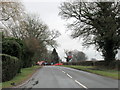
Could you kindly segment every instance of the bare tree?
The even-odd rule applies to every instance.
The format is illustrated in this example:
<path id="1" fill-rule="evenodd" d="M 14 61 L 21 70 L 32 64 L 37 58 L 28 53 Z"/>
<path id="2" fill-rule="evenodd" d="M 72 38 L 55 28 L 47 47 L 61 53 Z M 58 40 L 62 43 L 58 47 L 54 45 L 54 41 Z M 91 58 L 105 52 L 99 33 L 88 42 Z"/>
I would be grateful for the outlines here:
<path id="1" fill-rule="evenodd" d="M 30 14 L 32 15 L 27 15 L 27 16 L 24 21 L 24 22 L 21 23 L 21 27 L 18 27 L 18 28 L 21 32 L 19 35 L 19 32 L 17 33 L 18 35 L 21 39 L 26 40 L 26 38 L 31 41 L 28 45 L 29 46 L 32 48 L 33 47 L 33 51 L 35 50 L 35 52 L 33 59 L 40 58 L 38 59 L 45 60 L 46 58 L 47 56 L 48 58 L 47 53 L 47 46 L 49 46 L 56 47 L 57 45 L 57 43 L 55 39 L 58 37 L 59 37 L 60 33 L 58 31 L 54 30 L 51 31 L 46 24 L 42 22 L 40 18 L 35 15 L 34 15 Z M 34 43 L 33 41 L 33 40 L 37 41 L 39 44 L 36 49 L 34 47 L 34 46 L 36 47 Z M 21 33 L 21 36 L 19 36 L 20 35 Z M 32 42 L 33 42 L 33 43 L 30 43 Z M 30 44 L 33 44 L 33 45 L 32 45 Z"/>
<path id="2" fill-rule="evenodd" d="M 115 60 L 115 57 L 117 53 L 117 49 L 119 49 L 120 47 L 120 1 L 118 0 L 118 2 L 81 2 L 81 0 L 74 0 L 76 1 L 68 2 L 63 2 L 60 7 L 60 11 L 59 15 L 63 16 L 61 17 L 68 20 L 72 20 L 73 22 L 68 25 L 68 28 L 73 31 L 71 35 L 74 38 L 83 38 L 84 43 L 83 44 L 84 46 L 95 45 L 98 51 L 101 51 L 105 61 L 109 64 L 110 62 Z M 108 0 L 106 1 L 111 1 L 109 0 Z"/>
<path id="3" fill-rule="evenodd" d="M 64 50 L 64 51 L 66 55 L 66 57 L 65 57 L 67 62 L 70 62 L 72 59 L 72 51 L 66 50 Z"/>
<path id="4" fill-rule="evenodd" d="M 71 61 L 77 61 L 75 62 L 81 61 L 85 61 L 87 58 L 86 54 L 84 52 L 76 50 L 68 51 L 70 50 L 65 50 L 65 53 L 67 57 L 65 57 L 68 63 L 71 59 Z"/>
<path id="5" fill-rule="evenodd" d="M 23 26 L 19 27 L 22 29 L 19 31 L 23 31 L 22 36 L 22 38 L 27 38 L 25 37 L 30 38 L 34 38 L 38 39 L 40 43 L 44 43 L 44 44 L 53 46 L 53 48 L 56 44 L 57 45 L 55 40 L 58 36 L 59 37 L 60 34 L 59 31 L 55 30 L 49 30 L 48 26 L 40 20 L 40 18 L 35 15 L 30 15 L 28 16 L 27 16 L 24 22 L 25 23 L 20 24 Z"/>
<path id="6" fill-rule="evenodd" d="M 20 23 L 23 19 L 25 14 L 24 7 L 21 3 L 16 1 L 17 2 L 12 1 L 14 2 L 10 1 L 12 2 L 7 2 L 1 1 L 0 4 L 0 14 L 1 12 L 0 17 L 0 23 L 2 27 L 1 30 L 5 31 L 7 34 L 11 35 L 12 34 L 16 34 L 13 32 L 16 32 L 15 29 L 12 28 L 15 27 L 19 26 L 19 21 Z"/>
<path id="7" fill-rule="evenodd" d="M 81 51 L 75 50 L 72 51 L 73 59 L 75 61 L 83 61 L 87 60 L 87 57 L 85 53 Z"/>

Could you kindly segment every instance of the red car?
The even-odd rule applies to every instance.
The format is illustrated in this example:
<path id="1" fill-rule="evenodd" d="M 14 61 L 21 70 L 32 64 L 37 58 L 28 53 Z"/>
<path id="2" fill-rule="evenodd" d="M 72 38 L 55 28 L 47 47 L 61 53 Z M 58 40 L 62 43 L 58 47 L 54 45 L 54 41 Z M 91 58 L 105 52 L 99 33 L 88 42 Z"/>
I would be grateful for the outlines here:
<path id="1" fill-rule="evenodd" d="M 64 63 L 57 63 L 53 65 L 52 66 L 64 65 L 62 64 Z"/>

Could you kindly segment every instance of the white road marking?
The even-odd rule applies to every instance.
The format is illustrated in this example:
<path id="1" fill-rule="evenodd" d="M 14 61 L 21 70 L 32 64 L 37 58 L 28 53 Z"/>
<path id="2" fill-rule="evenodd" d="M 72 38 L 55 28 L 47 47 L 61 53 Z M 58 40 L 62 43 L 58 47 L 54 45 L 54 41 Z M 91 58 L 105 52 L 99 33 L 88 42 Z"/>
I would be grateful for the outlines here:
<path id="1" fill-rule="evenodd" d="M 66 75 L 71 78 L 72 78 L 72 76 L 68 74 Z"/>
<path id="2" fill-rule="evenodd" d="M 80 81 L 75 80 L 75 82 L 83 87 L 83 88 L 88 89 L 88 88 L 79 82 Z"/>
<path id="3" fill-rule="evenodd" d="M 80 81 L 75 80 L 75 82 L 81 86 L 86 89 L 88 89 L 86 86 L 79 82 Z M 66 72 L 62 70 L 62 72 L 67 74 L 68 77 L 72 79 L 72 76 L 67 73 Z"/>
<path id="4" fill-rule="evenodd" d="M 65 73 L 67 72 L 63 71 L 61 72 Z"/>

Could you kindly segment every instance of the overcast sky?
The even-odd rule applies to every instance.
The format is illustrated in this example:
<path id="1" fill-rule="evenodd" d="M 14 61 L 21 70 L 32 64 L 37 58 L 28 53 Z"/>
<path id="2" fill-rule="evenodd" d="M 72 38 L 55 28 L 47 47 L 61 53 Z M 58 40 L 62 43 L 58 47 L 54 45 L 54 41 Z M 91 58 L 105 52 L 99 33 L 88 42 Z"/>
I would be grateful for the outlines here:
<path id="1" fill-rule="evenodd" d="M 88 57 L 90 61 L 91 58 L 95 58 L 101 60 L 99 59 L 103 59 L 102 58 L 99 53 L 95 50 L 93 46 L 92 46 L 88 48 L 87 49 L 83 47 L 81 43 L 82 43 L 82 40 L 76 39 L 72 39 L 70 36 L 70 32 L 67 32 L 67 28 L 66 27 L 67 21 L 60 18 L 62 17 L 58 16 L 59 10 L 58 6 L 59 7 L 61 2 L 66 1 L 64 0 L 24 0 L 22 1 L 24 5 L 27 12 L 30 13 L 37 14 L 41 19 L 44 23 L 46 23 L 51 30 L 53 29 L 60 30 L 58 31 L 62 34 L 61 35 L 58 39 L 57 37 L 57 41 L 59 45 L 59 48 L 58 46 L 57 51 L 59 55 L 63 60 L 65 56 L 64 49 L 70 50 L 74 50 L 75 49 L 81 51 L 83 51 Z"/>

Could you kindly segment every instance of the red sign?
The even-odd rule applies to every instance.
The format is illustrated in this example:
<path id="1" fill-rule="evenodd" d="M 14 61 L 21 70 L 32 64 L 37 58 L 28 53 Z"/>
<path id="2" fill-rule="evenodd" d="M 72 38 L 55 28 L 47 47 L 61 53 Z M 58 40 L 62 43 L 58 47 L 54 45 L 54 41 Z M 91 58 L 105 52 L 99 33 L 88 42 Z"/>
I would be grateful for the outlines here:
<path id="1" fill-rule="evenodd" d="M 68 58 L 72 58 L 72 56 L 68 56 Z"/>

